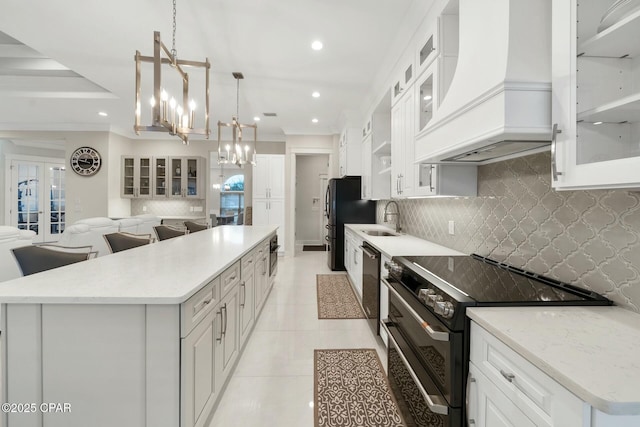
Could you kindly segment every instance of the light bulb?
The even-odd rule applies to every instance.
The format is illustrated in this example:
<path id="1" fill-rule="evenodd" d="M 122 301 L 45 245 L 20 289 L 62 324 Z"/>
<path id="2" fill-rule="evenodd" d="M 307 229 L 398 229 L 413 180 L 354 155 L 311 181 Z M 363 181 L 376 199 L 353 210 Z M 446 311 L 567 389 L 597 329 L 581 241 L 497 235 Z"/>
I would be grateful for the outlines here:
<path id="1" fill-rule="evenodd" d="M 175 108 L 176 106 L 176 102 L 175 98 L 172 97 L 170 101 L 169 100 L 169 104 L 171 108 Z"/>
<path id="2" fill-rule="evenodd" d="M 154 108 L 156 103 L 155 97 L 152 96 L 150 100 L 150 104 L 151 108 Z"/>
<path id="3" fill-rule="evenodd" d="M 190 111 L 194 111 L 196 108 L 196 104 L 194 100 L 192 99 L 189 103 L 189 105 Z"/>
<path id="4" fill-rule="evenodd" d="M 163 89 L 161 93 L 161 101 L 165 101 L 165 103 L 168 99 L 168 95 L 167 92 Z"/>

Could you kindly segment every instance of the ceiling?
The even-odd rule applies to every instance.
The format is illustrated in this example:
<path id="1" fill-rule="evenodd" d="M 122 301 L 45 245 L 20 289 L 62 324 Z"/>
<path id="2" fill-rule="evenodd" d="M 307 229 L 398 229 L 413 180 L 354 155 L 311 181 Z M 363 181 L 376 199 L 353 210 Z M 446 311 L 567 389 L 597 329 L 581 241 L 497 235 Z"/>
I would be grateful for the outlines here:
<path id="1" fill-rule="evenodd" d="M 236 109 L 236 83 L 231 72 L 240 71 L 245 77 L 240 84 L 238 109 L 241 123 L 252 123 L 255 116 L 259 116 L 259 139 L 283 140 L 285 134 L 333 134 L 361 111 L 366 100 L 372 96 L 374 80 L 391 54 L 394 42 L 412 17 L 411 9 L 422 0 L 189 0 L 177 0 L 176 50 L 179 58 L 200 61 L 211 60 L 211 106 L 212 124 L 220 120 L 228 122 Z M 153 55 L 153 31 L 160 31 L 163 43 L 172 49 L 172 2 L 168 0 L 67 0 L 63 2 L 35 0 L 5 0 L 0 20 L 0 130 L 109 130 L 133 137 L 135 69 L 134 56 L 136 50 L 147 56 Z M 202 91 L 202 69 L 190 72 L 191 92 Z M 310 48 L 313 40 L 321 40 L 325 47 L 317 52 Z M 263 117 L 264 112 L 276 113 L 278 117 Z M 142 81 L 150 82 L 151 75 L 145 74 Z M 313 91 L 319 91 L 320 97 L 312 98 Z M 98 116 L 99 111 L 108 113 L 107 117 Z M 143 115 L 143 125 L 149 124 Z"/>

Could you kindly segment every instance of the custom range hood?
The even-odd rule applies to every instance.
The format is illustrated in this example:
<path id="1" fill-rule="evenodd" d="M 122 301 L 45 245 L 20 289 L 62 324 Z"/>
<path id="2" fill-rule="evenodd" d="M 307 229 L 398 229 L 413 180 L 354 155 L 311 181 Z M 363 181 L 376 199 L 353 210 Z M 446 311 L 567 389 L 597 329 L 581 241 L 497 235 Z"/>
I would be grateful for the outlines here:
<path id="1" fill-rule="evenodd" d="M 417 134 L 415 152 L 417 161 L 423 163 L 452 163 L 459 162 L 480 164 L 501 158 L 529 154 L 534 150 L 546 149 L 551 139 L 551 2 L 543 0 L 460 0 L 457 10 L 459 23 L 457 65 L 444 50 L 438 59 L 439 98 L 432 118 L 423 131 Z M 445 33 L 441 37 L 453 37 Z"/>

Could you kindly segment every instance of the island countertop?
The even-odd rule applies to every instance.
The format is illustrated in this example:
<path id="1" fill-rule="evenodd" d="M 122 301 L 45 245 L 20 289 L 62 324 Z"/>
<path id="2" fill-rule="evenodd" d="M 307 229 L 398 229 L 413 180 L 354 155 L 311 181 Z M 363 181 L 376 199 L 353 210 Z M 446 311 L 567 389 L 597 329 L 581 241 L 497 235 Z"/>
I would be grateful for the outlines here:
<path id="1" fill-rule="evenodd" d="M 185 301 L 203 286 L 222 272 L 258 244 L 276 232 L 276 226 L 222 226 L 167 240 L 28 276 L 0 283 L 0 303 L 40 304 L 44 303 L 65 304 L 177 304 Z"/>

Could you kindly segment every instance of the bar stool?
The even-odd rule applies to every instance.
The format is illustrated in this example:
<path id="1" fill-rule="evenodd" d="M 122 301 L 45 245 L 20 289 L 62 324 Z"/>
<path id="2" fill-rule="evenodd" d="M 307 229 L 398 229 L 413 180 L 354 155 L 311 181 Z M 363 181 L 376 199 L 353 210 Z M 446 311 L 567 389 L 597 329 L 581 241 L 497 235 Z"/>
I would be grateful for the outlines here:
<path id="1" fill-rule="evenodd" d="M 111 252 L 114 253 L 130 249 L 141 246 L 147 245 L 153 242 L 154 238 L 149 234 L 136 234 L 124 232 L 113 233 L 105 234 L 104 237 Z"/>
<path id="2" fill-rule="evenodd" d="M 44 244 L 40 245 L 25 246 L 17 248 L 13 248 L 12 252 L 19 266 L 23 276 L 29 275 L 94 258 L 98 252 L 92 251 L 92 246 L 76 247 L 68 247 Z"/>
<path id="3" fill-rule="evenodd" d="M 185 235 L 189 231 L 186 229 L 182 230 L 178 228 L 166 225 L 153 226 L 153 228 L 159 241 L 165 240 Z"/>
<path id="4" fill-rule="evenodd" d="M 189 233 L 192 233 L 205 230 L 209 228 L 207 224 L 203 224 L 191 221 L 184 221 L 184 224 L 187 229 Z"/>

